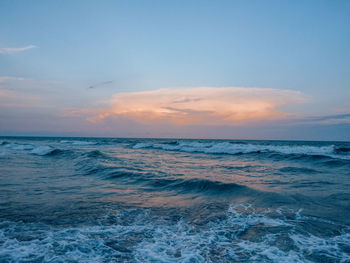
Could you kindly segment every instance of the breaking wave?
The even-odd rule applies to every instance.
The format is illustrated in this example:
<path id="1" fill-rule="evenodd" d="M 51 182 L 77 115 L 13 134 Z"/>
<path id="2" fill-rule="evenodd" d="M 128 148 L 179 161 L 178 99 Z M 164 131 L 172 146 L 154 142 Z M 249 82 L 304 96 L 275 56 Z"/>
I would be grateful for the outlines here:
<path id="1" fill-rule="evenodd" d="M 69 144 L 79 146 L 94 145 L 98 144 L 97 143 L 97 142 L 88 141 L 74 140 L 73 141 L 69 140 L 68 140 L 61 140 L 60 143 L 65 144 Z"/>
<path id="2" fill-rule="evenodd" d="M 261 153 L 277 153 L 287 155 L 300 155 L 323 156 L 342 159 L 346 160 L 350 160 L 350 155 L 344 154 L 350 152 L 347 148 L 338 148 L 334 145 L 323 146 L 301 145 L 276 145 L 244 143 L 218 142 L 208 142 L 186 141 L 180 141 L 176 143 L 138 143 L 133 146 L 134 149 L 150 148 L 173 151 L 179 151 L 192 153 L 197 152 L 197 153 L 218 154 L 230 154 L 234 155 L 238 154 Z"/>
<path id="3" fill-rule="evenodd" d="M 36 155 L 44 156 L 47 155 L 53 155 L 58 154 L 63 152 L 63 150 L 57 149 L 53 147 L 49 146 L 39 146 L 30 151 L 31 154 Z"/>
<path id="4" fill-rule="evenodd" d="M 315 219 L 301 215 L 301 211 L 291 212 L 286 216 L 282 210 L 257 210 L 249 204 L 239 204 L 230 206 L 222 216 L 197 224 L 192 222 L 184 217 L 176 218 L 164 215 L 160 216 L 148 209 L 129 209 L 116 214 L 108 215 L 100 219 L 99 223 L 92 226 L 80 226 L 64 228 L 47 225 L 42 223 L 4 222 L 0 224 L 0 257 L 6 261 L 29 261 L 54 262 L 59 257 L 60 262 L 72 261 L 79 262 L 211 262 L 234 262 L 238 261 L 257 262 L 347 262 L 350 258 L 347 252 L 350 248 L 350 233 L 348 228 L 339 233 L 335 233 L 328 237 L 305 231 L 298 231 L 297 224 L 304 221 L 317 222 Z"/>
<path id="5" fill-rule="evenodd" d="M 30 144 L 26 144 L 10 143 L 6 143 L 4 144 L 3 144 L 5 148 L 8 148 L 14 150 L 30 150 L 34 149 L 34 146 Z"/>

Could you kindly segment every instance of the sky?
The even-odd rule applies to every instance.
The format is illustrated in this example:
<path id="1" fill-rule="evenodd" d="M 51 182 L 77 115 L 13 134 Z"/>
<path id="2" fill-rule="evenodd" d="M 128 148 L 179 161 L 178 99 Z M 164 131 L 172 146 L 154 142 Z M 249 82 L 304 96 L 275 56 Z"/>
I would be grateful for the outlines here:
<path id="1" fill-rule="evenodd" d="M 51 136 L 155 137 L 302 140 L 350 140 L 350 1 L 152 1 L 29 1 L 1 0 L 0 5 L 0 135 Z"/>

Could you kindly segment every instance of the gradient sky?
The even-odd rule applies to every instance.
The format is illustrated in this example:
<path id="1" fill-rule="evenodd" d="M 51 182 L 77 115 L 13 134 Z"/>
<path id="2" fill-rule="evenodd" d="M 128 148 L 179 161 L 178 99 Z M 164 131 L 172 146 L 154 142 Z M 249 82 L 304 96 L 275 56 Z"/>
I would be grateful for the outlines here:
<path id="1" fill-rule="evenodd" d="M 117 137 L 179 137 L 257 139 L 341 140 L 350 140 L 350 1 L 14 1 L 1 0 L 0 5 L 0 135 L 110 136 Z"/>

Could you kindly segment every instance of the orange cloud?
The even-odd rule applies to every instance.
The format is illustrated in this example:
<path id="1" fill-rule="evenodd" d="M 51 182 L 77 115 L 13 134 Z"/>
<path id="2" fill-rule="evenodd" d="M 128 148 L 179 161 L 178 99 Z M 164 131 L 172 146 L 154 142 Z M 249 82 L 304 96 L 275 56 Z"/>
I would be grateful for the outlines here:
<path id="1" fill-rule="evenodd" d="M 210 87 L 200 87 L 196 88 L 164 89 L 137 92 L 121 93 L 116 94 L 108 102 L 109 108 L 95 111 L 98 115 L 88 119 L 91 121 L 95 121 L 106 118 L 110 116 L 122 116 L 142 122 L 167 122 L 180 125 L 187 124 L 232 124 L 250 120 L 267 120 L 283 118 L 287 114 L 278 110 L 281 106 L 294 104 L 305 101 L 301 93 L 296 91 L 273 89 L 229 87 L 220 88 Z"/>

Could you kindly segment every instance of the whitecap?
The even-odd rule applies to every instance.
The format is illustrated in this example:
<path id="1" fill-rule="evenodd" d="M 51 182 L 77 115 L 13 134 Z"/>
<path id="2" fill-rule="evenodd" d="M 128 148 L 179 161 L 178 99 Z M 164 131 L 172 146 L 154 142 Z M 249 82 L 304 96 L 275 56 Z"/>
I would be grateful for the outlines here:
<path id="1" fill-rule="evenodd" d="M 71 143 L 73 141 L 65 140 L 61 140 L 60 143 Z"/>
<path id="2" fill-rule="evenodd" d="M 335 145 L 320 146 L 304 145 L 286 145 L 252 144 L 250 143 L 246 144 L 242 143 L 220 142 L 208 142 L 186 141 L 180 141 L 177 145 L 166 144 L 162 144 L 138 143 L 132 147 L 135 149 L 146 148 L 150 148 L 173 151 L 192 152 L 204 153 L 211 154 L 230 154 L 234 155 L 237 154 L 260 153 L 279 153 L 289 155 L 289 154 L 308 155 L 317 155 L 348 160 L 350 159 L 350 156 L 339 155 L 335 153 Z"/>
<path id="3" fill-rule="evenodd" d="M 61 140 L 60 143 L 65 144 L 70 144 L 79 146 L 90 145 L 94 145 L 98 144 L 96 142 L 86 141 L 72 140 L 74 141 L 68 140 Z"/>
<path id="4" fill-rule="evenodd" d="M 132 147 L 135 149 L 137 149 L 146 148 L 153 147 L 154 145 L 147 143 L 138 143 Z"/>
<path id="5" fill-rule="evenodd" d="M 118 258 L 133 262 L 235 262 L 239 261 L 258 262 L 307 262 L 310 255 L 321 254 L 337 262 L 347 262 L 350 258 L 346 250 L 350 242 L 350 233 L 346 233 L 332 237 L 317 237 L 305 232 L 295 233 L 293 222 L 281 216 L 277 219 L 270 216 L 270 210 L 260 211 L 248 204 L 232 205 L 228 210 L 226 216 L 215 219 L 199 226 L 190 223 L 184 217 L 174 222 L 165 217 L 155 217 L 150 210 L 133 210 L 123 211 L 116 215 L 106 216 L 100 220 L 97 225 L 65 228 L 59 228 L 24 222 L 0 224 L 0 258 L 11 261 L 38 261 L 51 262 L 59 257 L 62 262 L 72 260 L 79 262 L 110 262 Z M 290 242 L 287 250 L 279 240 L 280 235 L 291 238 L 285 241 Z M 28 240 L 19 240 L 17 233 L 26 233 L 33 236 Z M 253 229 L 253 239 L 243 235 Z M 273 234 L 265 228 L 275 229 Z M 123 218 L 126 214 L 127 225 Z M 255 233 L 256 229 L 264 229 Z"/>
<path id="6" fill-rule="evenodd" d="M 8 144 L 7 144 L 3 147 L 8 148 L 14 150 L 31 150 L 35 147 L 33 145 L 27 144 L 20 144 L 14 143 L 10 143 Z"/>
<path id="7" fill-rule="evenodd" d="M 50 146 L 40 146 L 35 148 L 29 153 L 36 155 L 42 155 L 40 156 L 46 155 L 53 152 L 56 149 Z"/>
<path id="8" fill-rule="evenodd" d="M 72 145 L 78 145 L 82 146 L 87 145 L 94 145 L 98 144 L 96 142 L 84 141 L 74 141 L 73 140 Z"/>

